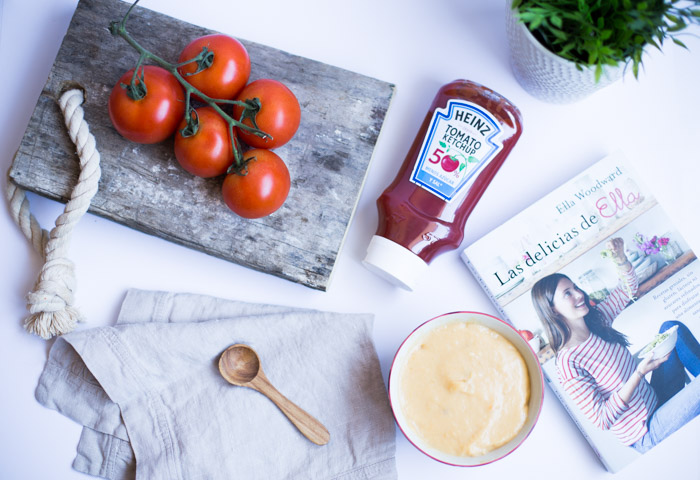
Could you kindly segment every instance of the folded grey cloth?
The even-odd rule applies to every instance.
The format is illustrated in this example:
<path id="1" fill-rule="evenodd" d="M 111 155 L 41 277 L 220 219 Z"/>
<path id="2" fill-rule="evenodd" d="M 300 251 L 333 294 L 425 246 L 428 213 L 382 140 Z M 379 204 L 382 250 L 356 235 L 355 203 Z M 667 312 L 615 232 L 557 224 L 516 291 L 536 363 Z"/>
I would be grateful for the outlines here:
<path id="1" fill-rule="evenodd" d="M 198 479 L 392 479 L 397 478 L 395 463 L 395 427 L 372 338 L 372 315 L 342 314 L 230 301 L 200 295 L 130 290 L 123 303 L 116 325 L 73 332 L 56 339 L 36 390 L 36 399 L 44 406 L 55 409 L 84 426 L 73 467 L 82 472 L 111 479 L 185 480 Z M 324 446 L 315 445 L 305 438 L 269 399 L 254 390 L 228 384 L 218 373 L 218 358 L 233 343 L 245 343 L 256 349 L 267 377 L 288 398 L 323 423 L 330 432 L 330 442 Z"/>

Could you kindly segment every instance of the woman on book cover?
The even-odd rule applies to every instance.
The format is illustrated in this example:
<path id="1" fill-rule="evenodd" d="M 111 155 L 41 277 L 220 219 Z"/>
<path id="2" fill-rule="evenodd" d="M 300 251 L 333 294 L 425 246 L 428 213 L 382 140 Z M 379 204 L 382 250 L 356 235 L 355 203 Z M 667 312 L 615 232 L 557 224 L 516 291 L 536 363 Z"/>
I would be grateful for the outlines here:
<path id="1" fill-rule="evenodd" d="M 675 349 L 665 357 L 654 359 L 650 356 L 638 362 L 628 349 L 629 343 L 624 334 L 612 328 L 613 321 L 634 297 L 638 288 L 638 279 L 624 252 L 624 241 L 618 237 L 607 242 L 620 277 L 620 283 L 601 303 L 593 304 L 587 293 L 579 289 L 567 276 L 557 273 L 540 279 L 533 287 L 531 293 L 535 309 L 546 330 L 550 344 L 556 355 L 556 364 L 563 387 L 585 415 L 599 428 L 612 431 L 623 444 L 631 446 L 641 453 L 648 450 L 700 413 L 700 345 L 686 326 L 676 321 L 663 322 L 660 333 L 674 325 L 678 325 L 678 338 Z M 695 378 L 687 384 L 686 368 Z M 645 377 L 649 372 L 653 372 L 649 383 Z"/>

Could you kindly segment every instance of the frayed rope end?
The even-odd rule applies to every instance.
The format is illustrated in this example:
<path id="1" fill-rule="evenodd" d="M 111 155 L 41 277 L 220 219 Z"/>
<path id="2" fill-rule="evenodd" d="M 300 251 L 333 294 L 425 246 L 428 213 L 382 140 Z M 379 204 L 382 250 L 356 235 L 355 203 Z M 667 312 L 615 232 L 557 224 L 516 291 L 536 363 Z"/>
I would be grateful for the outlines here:
<path id="1" fill-rule="evenodd" d="M 78 310 L 72 307 L 67 307 L 63 310 L 48 312 L 39 312 L 31 315 L 24 320 L 24 328 L 29 332 L 35 334 L 44 339 L 47 340 L 55 336 L 59 336 L 74 330 L 78 323 L 83 321 L 82 316 Z"/>

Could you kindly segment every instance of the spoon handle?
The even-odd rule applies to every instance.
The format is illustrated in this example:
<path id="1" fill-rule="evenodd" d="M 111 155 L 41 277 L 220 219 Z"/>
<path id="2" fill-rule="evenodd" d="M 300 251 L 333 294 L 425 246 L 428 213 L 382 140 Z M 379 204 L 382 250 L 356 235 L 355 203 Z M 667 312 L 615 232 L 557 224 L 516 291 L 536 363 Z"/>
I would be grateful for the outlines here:
<path id="1" fill-rule="evenodd" d="M 306 437 L 312 442 L 318 445 L 325 445 L 330 440 L 330 435 L 325 426 L 312 416 L 288 399 L 273 386 L 261 371 L 255 379 L 251 382 L 257 390 L 267 396 L 287 417 L 299 430 Z"/>

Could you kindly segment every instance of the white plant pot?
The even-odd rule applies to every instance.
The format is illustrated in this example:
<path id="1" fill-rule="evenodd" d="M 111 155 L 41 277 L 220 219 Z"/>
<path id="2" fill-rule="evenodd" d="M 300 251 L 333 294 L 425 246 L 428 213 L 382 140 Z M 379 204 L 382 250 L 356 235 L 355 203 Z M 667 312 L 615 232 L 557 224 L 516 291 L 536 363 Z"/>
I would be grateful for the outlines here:
<path id="1" fill-rule="evenodd" d="M 595 68 L 585 67 L 581 71 L 577 68 L 575 63 L 556 55 L 548 50 L 533 36 L 524 23 L 518 21 L 517 12 L 511 8 L 512 0 L 506 0 L 506 27 L 510 51 L 510 61 L 515 77 L 525 90 L 538 99 L 552 103 L 570 103 L 583 99 L 598 90 L 620 79 L 623 75 L 624 65 L 613 67 L 605 66 L 599 81 L 595 82 Z"/>

